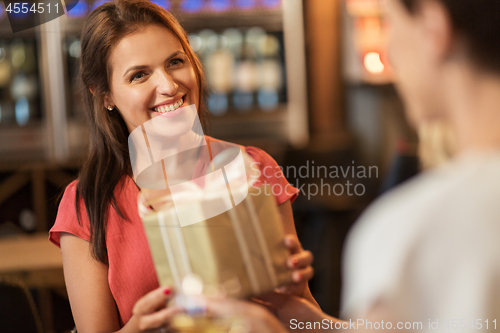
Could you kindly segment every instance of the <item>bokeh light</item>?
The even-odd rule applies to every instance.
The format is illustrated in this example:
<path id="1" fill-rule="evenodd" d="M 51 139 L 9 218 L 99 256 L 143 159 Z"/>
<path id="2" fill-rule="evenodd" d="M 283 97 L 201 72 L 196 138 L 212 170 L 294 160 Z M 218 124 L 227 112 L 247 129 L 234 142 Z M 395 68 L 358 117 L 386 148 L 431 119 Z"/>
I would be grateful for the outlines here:
<path id="1" fill-rule="evenodd" d="M 248 10 L 254 8 L 256 4 L 255 5 L 255 0 L 237 0 L 236 3 L 237 6 L 242 9 Z"/>
<path id="2" fill-rule="evenodd" d="M 95 2 L 92 6 L 92 10 L 93 10 L 98 7 L 107 2 L 111 0 L 99 0 Z"/>
<path id="3" fill-rule="evenodd" d="M 67 13 L 68 17 L 75 18 L 79 18 L 83 17 L 88 13 L 89 7 L 87 3 L 83 0 L 79 0 L 77 4 L 69 11 Z"/>
<path id="4" fill-rule="evenodd" d="M 167 0 L 151 0 L 151 2 L 157 5 L 158 5 L 168 11 L 169 10 L 171 9 L 171 3 Z"/>
<path id="5" fill-rule="evenodd" d="M 229 0 L 211 0 L 209 4 L 210 9 L 217 12 L 221 12 L 226 11 L 230 9 L 231 3 Z"/>
<path id="6" fill-rule="evenodd" d="M 183 0 L 180 6 L 182 10 L 186 12 L 193 13 L 198 12 L 202 10 L 204 5 L 204 1 L 202 0 Z"/>
<path id="7" fill-rule="evenodd" d="M 281 6 L 281 0 L 261 0 L 263 6 L 267 8 L 271 8 L 272 9 L 277 8 Z"/>
<path id="8" fill-rule="evenodd" d="M 29 103 L 26 97 L 21 97 L 16 101 L 15 106 L 15 112 L 16 122 L 17 122 L 19 126 L 23 126 L 27 124 L 29 120 Z"/>
<path id="9" fill-rule="evenodd" d="M 379 74 L 383 72 L 386 66 L 382 63 L 380 54 L 377 52 L 370 52 L 365 55 L 364 60 L 364 64 L 367 71 L 373 74 Z"/>

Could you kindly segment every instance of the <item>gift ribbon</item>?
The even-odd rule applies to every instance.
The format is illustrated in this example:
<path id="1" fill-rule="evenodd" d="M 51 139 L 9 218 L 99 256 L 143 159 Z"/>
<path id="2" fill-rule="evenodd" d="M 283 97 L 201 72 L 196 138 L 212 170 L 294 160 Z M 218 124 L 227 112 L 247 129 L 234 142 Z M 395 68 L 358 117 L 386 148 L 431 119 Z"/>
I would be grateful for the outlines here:
<path id="1" fill-rule="evenodd" d="M 163 211 L 159 211 L 157 214 L 158 219 L 163 243 L 169 264 L 172 276 L 177 289 L 179 290 L 182 280 L 176 265 L 174 253 L 171 244 L 169 240 L 169 236 L 167 232 L 167 228 Z"/>

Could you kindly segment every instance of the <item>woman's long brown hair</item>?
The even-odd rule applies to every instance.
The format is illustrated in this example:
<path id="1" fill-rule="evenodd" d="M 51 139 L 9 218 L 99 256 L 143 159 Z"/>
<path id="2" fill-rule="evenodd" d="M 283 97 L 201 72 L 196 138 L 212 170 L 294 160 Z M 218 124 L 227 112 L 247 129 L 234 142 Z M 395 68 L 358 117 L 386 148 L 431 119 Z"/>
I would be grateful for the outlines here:
<path id="1" fill-rule="evenodd" d="M 153 24 L 168 28 L 179 40 L 194 69 L 198 83 L 200 99 L 198 105 L 200 119 L 203 125 L 206 118 L 204 103 L 206 85 L 201 63 L 189 45 L 186 33 L 175 18 L 170 13 L 146 0 L 117 0 L 100 5 L 87 18 L 81 35 L 81 57 L 80 70 L 83 87 L 84 108 L 88 119 L 90 131 L 90 144 L 88 156 L 80 172 L 76 193 L 75 203 L 79 223 L 81 223 L 80 201 L 83 200 L 90 225 L 90 237 L 93 256 L 102 263 L 108 262 L 105 232 L 110 209 L 115 209 L 119 216 L 125 220 L 131 219 L 123 215 L 116 198 L 124 184 L 127 177 L 131 177 L 132 173 L 127 143 L 129 134 L 125 122 L 117 110 L 110 112 L 104 107 L 104 96 L 110 91 L 109 84 L 110 72 L 108 61 L 112 48 L 124 37 L 145 26 Z"/>

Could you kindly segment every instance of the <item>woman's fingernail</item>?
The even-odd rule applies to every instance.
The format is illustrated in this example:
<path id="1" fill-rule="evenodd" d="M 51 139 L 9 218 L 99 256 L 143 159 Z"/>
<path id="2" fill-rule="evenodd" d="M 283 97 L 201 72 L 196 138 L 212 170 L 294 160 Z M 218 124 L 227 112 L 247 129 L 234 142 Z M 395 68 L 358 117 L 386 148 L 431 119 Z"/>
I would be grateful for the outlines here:
<path id="1" fill-rule="evenodd" d="M 293 258 L 291 262 L 292 262 L 292 266 L 295 267 L 297 266 L 299 261 L 298 258 Z"/>
<path id="2" fill-rule="evenodd" d="M 170 295 L 171 293 L 171 289 L 167 287 L 168 288 L 164 289 L 164 294 L 166 295 Z"/>
<path id="3" fill-rule="evenodd" d="M 302 280 L 302 274 L 296 272 L 294 275 L 294 279 L 297 283 L 298 282 Z"/>

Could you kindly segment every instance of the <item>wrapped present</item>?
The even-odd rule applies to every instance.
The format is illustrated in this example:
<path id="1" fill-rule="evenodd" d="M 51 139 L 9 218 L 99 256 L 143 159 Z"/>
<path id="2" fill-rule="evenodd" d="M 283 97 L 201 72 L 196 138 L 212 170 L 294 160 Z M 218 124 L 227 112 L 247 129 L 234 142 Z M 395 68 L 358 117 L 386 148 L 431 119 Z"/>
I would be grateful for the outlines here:
<path id="1" fill-rule="evenodd" d="M 197 276 L 203 281 L 204 293 L 222 293 L 235 297 L 245 297 L 262 294 L 277 287 L 291 282 L 290 273 L 285 265 L 289 253 L 283 244 L 284 234 L 281 218 L 269 185 L 252 186 L 246 181 L 241 184 L 234 184 L 237 179 L 235 170 L 228 170 L 222 182 L 216 176 L 205 180 L 204 187 L 198 191 L 188 190 L 191 195 L 183 201 L 177 202 L 170 196 L 164 197 L 160 210 L 148 210 L 145 196 L 141 208 L 142 218 L 159 280 L 161 285 L 174 285 L 180 290 L 184 278 L 192 274 Z M 238 147 L 238 155 L 244 154 Z M 182 190 L 176 193 L 182 197 Z M 215 166 L 213 171 L 219 170 Z M 158 202 L 158 197 L 153 200 Z"/>
<path id="2" fill-rule="evenodd" d="M 264 293 L 291 282 L 291 275 L 285 264 L 289 254 L 283 243 L 284 233 L 281 218 L 269 184 L 256 185 L 259 171 L 251 167 L 253 161 L 239 146 L 224 142 L 213 142 L 207 143 L 203 135 L 195 107 L 190 105 L 178 118 L 155 117 L 134 130 L 129 137 L 129 148 L 135 181 L 141 188 L 139 200 L 139 211 L 142 219 L 160 284 L 174 286 L 181 291 L 186 291 L 183 285 L 187 277 L 197 277 L 202 283 L 199 292 L 207 295 L 222 294 L 233 297 L 247 297 Z M 173 128 L 174 124 L 178 128 L 182 126 L 192 129 L 181 136 L 164 138 L 164 128 Z"/>
<path id="3" fill-rule="evenodd" d="M 143 222 L 158 276 L 161 285 L 174 285 L 180 289 L 184 277 L 190 274 L 195 274 L 200 277 L 207 290 L 222 291 L 231 296 L 242 297 L 261 294 L 280 286 L 291 282 L 290 273 L 284 265 L 289 254 L 283 244 L 284 234 L 280 216 L 268 186 L 264 185 L 257 188 L 250 187 L 248 196 L 236 206 L 221 214 L 200 222 L 181 227 L 175 207 L 167 207 L 157 212 L 152 212 L 143 217 Z M 213 199 L 199 202 L 195 205 L 182 207 L 179 209 L 194 210 L 201 209 L 214 203 L 218 199 Z"/>

